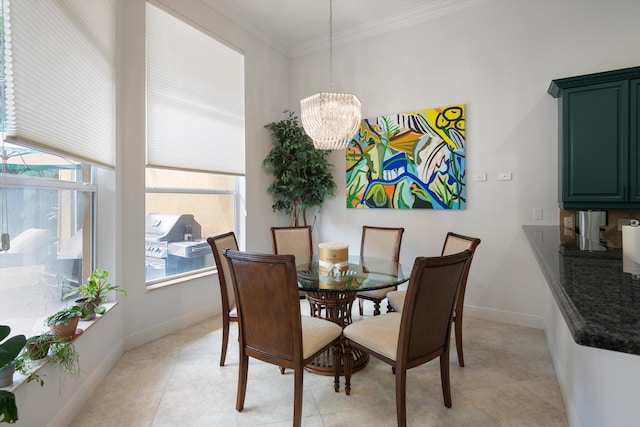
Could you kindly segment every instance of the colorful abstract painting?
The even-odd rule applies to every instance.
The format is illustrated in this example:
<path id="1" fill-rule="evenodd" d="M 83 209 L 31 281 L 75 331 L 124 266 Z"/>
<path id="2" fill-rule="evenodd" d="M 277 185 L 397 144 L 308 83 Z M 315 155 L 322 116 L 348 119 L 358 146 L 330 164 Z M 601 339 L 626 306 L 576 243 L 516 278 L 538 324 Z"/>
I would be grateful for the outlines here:
<path id="1" fill-rule="evenodd" d="M 346 180 L 347 208 L 441 209 L 464 209 L 466 204 L 465 165 L 465 104 L 378 117 L 362 120 L 359 132 L 347 149 L 346 158 L 347 175 Z"/>

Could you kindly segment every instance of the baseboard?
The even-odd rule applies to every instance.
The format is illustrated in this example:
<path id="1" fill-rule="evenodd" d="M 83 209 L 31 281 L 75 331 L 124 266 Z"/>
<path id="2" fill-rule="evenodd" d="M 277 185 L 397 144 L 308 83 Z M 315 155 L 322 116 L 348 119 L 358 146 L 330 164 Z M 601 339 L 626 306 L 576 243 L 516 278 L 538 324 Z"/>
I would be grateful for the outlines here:
<path id="1" fill-rule="evenodd" d="M 540 329 L 544 329 L 544 319 L 543 317 L 505 311 L 474 306 L 465 305 L 464 312 L 465 317 L 470 317 L 510 324 Z"/>
<path id="2" fill-rule="evenodd" d="M 198 323 L 212 317 L 214 312 L 214 306 L 203 308 L 197 311 L 188 313 L 180 317 L 175 318 L 138 332 L 125 338 L 124 343 L 125 352 L 132 349 L 162 337 Z"/>

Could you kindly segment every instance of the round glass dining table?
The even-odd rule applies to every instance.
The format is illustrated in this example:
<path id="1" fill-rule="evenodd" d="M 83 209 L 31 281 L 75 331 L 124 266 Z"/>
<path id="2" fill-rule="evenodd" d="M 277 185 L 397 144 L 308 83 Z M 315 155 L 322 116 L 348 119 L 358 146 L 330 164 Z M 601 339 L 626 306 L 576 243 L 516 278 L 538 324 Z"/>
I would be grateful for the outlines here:
<path id="1" fill-rule="evenodd" d="M 348 256 L 348 267 L 341 272 L 337 269 L 328 272 L 320 269 L 320 262 L 317 255 L 307 259 L 296 259 L 297 267 L 298 289 L 304 292 L 309 303 L 311 316 L 323 318 L 335 322 L 343 328 L 352 323 L 352 308 L 358 292 L 390 288 L 394 287 L 409 280 L 412 268 L 390 260 L 372 257 Z M 307 365 L 307 370 L 323 375 L 333 375 L 332 366 L 333 360 L 330 349 L 316 358 L 311 364 Z M 368 363 L 368 354 L 354 349 L 352 353 L 354 358 L 353 368 L 354 372 L 363 368 Z"/>

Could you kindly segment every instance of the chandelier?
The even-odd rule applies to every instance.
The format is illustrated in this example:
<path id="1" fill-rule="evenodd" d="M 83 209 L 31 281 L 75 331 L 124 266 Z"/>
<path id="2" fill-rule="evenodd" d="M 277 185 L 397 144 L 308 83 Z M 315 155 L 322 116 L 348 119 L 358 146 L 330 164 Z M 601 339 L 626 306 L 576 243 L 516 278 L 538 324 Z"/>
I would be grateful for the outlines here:
<path id="1" fill-rule="evenodd" d="M 357 96 L 352 94 L 331 92 L 333 84 L 332 74 L 333 39 L 332 0 L 330 0 L 329 28 L 330 58 L 329 92 L 321 92 L 301 100 L 301 120 L 304 130 L 312 138 L 315 149 L 334 150 L 342 150 L 346 148 L 359 129 L 361 118 L 361 104 Z"/>

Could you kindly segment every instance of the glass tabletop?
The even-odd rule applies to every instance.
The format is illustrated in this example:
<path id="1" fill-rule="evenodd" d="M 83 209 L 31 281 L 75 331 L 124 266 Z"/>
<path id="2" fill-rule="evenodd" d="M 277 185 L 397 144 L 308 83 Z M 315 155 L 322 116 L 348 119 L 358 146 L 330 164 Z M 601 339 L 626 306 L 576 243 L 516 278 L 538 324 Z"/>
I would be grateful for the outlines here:
<path id="1" fill-rule="evenodd" d="M 297 259 L 297 268 L 298 286 L 301 291 L 320 291 L 353 292 L 380 289 L 396 286 L 409 280 L 412 268 L 390 260 L 371 257 L 363 257 L 350 255 L 348 267 L 345 271 L 335 272 L 319 271 L 319 256 L 315 255 L 310 259 L 303 260 Z"/>

